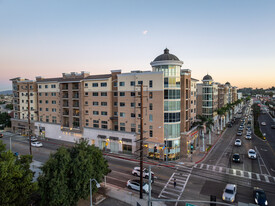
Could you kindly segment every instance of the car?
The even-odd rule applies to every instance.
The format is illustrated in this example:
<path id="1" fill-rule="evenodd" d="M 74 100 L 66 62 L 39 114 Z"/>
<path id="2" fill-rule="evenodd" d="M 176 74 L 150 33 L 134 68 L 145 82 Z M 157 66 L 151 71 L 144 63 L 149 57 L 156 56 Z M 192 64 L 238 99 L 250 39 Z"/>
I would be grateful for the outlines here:
<path id="1" fill-rule="evenodd" d="M 4 135 L 1 133 L 0 134 L 0 138 L 3 138 Z"/>
<path id="2" fill-rule="evenodd" d="M 237 136 L 242 136 L 242 131 L 238 131 L 237 134 Z"/>
<path id="3" fill-rule="evenodd" d="M 237 185 L 233 184 L 227 184 L 224 190 L 223 189 L 223 193 L 222 197 L 223 201 L 231 202 L 233 203 L 235 201 L 237 192 Z"/>
<path id="4" fill-rule="evenodd" d="M 229 122 L 227 125 L 228 128 L 231 128 L 232 126 L 231 122 L 230 124 Z"/>
<path id="5" fill-rule="evenodd" d="M 238 131 L 243 131 L 243 127 L 241 125 L 238 129 Z"/>
<path id="6" fill-rule="evenodd" d="M 238 153 L 235 153 L 234 155 L 233 153 L 232 160 L 234 162 L 240 163 L 240 155 Z"/>
<path id="7" fill-rule="evenodd" d="M 135 190 L 140 191 L 140 180 L 128 180 L 127 182 L 127 186 L 130 190 L 131 189 Z M 143 182 L 143 192 L 148 193 L 149 193 L 149 187 L 148 183 Z"/>
<path id="8" fill-rule="evenodd" d="M 40 142 L 36 141 L 35 142 L 31 142 L 31 146 L 36 147 L 42 147 L 44 145 Z"/>
<path id="9" fill-rule="evenodd" d="M 263 126 L 266 126 L 266 122 L 261 122 L 262 127 Z"/>
<path id="10" fill-rule="evenodd" d="M 256 204 L 262 206 L 267 206 L 268 204 L 267 198 L 265 193 L 263 189 L 256 187 L 254 187 L 253 193 L 253 197 Z"/>
<path id="11" fill-rule="evenodd" d="M 249 149 L 248 152 L 248 158 L 252 159 L 256 159 L 257 156 L 255 150 L 253 149 Z"/>
<path id="12" fill-rule="evenodd" d="M 274 129 L 275 129 L 275 125 L 271 125 L 271 128 Z"/>
<path id="13" fill-rule="evenodd" d="M 140 167 L 134 167 L 134 169 L 132 171 L 132 175 L 139 176 L 140 176 Z M 149 170 L 145 168 L 143 170 L 143 177 L 145 178 L 149 178 Z M 152 178 L 154 179 L 155 177 L 154 176 L 154 172 L 151 171 Z"/>
<path id="14" fill-rule="evenodd" d="M 31 141 L 37 141 L 38 139 L 34 136 L 32 136 L 31 139 Z"/>
<path id="15" fill-rule="evenodd" d="M 241 146 L 241 140 L 240 139 L 236 139 L 235 142 L 235 146 Z"/>
<path id="16" fill-rule="evenodd" d="M 248 140 L 251 140 L 252 139 L 251 135 L 248 134 L 244 137 Z"/>
<path id="17" fill-rule="evenodd" d="M 251 130 L 247 130 L 246 134 L 249 135 L 251 135 Z"/>

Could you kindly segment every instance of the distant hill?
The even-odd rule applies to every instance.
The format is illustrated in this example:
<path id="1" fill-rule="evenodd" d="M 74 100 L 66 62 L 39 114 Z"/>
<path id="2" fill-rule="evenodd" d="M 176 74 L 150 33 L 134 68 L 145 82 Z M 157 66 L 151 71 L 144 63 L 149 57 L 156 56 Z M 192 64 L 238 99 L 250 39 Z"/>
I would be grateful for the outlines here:
<path id="1" fill-rule="evenodd" d="M 12 90 L 8 90 L 4 91 L 0 91 L 0 95 L 11 95 L 12 94 Z"/>

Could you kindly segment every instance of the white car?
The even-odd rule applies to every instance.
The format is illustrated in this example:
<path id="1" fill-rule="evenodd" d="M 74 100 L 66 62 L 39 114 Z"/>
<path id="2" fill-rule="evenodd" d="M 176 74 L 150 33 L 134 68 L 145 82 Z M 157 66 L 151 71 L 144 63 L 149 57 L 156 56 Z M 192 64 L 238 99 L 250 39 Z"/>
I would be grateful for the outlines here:
<path id="1" fill-rule="evenodd" d="M 266 122 L 261 122 L 262 127 L 263 126 L 266 126 Z"/>
<path id="2" fill-rule="evenodd" d="M 44 145 L 40 142 L 36 141 L 37 142 L 31 142 L 31 145 L 34 147 L 42 147 Z"/>
<path id="3" fill-rule="evenodd" d="M 37 141 L 38 139 L 34 136 L 32 136 L 31 139 L 31 141 Z"/>
<path id="4" fill-rule="evenodd" d="M 235 142 L 235 146 L 241 146 L 241 140 L 240 139 L 236 139 Z"/>
<path id="5" fill-rule="evenodd" d="M 249 135 L 251 135 L 251 130 L 247 130 L 246 134 Z"/>
<path id="6" fill-rule="evenodd" d="M 237 191 L 237 186 L 234 184 L 227 184 L 223 192 L 222 199 L 225 201 L 232 202 L 232 204 L 235 200 L 235 198 Z"/>
<path id="7" fill-rule="evenodd" d="M 257 156 L 255 150 L 253 149 L 249 149 L 248 152 L 248 158 L 252 159 L 256 159 Z"/>
<path id="8" fill-rule="evenodd" d="M 129 189 L 133 189 L 134 190 L 140 191 L 140 180 L 128 180 L 127 182 L 127 186 Z M 149 193 L 149 185 L 147 183 L 143 183 L 143 192 L 148 193 Z"/>
<path id="9" fill-rule="evenodd" d="M 134 169 L 132 171 L 132 175 L 139 176 L 140 176 L 140 167 L 134 167 Z M 145 168 L 143 170 L 143 177 L 145 178 L 149 178 L 149 170 Z M 156 180 L 156 177 L 154 177 L 154 172 L 151 171 L 152 178 L 155 178 Z"/>
<path id="10" fill-rule="evenodd" d="M 247 134 L 245 138 L 249 140 L 253 139 L 252 138 L 251 135 Z"/>

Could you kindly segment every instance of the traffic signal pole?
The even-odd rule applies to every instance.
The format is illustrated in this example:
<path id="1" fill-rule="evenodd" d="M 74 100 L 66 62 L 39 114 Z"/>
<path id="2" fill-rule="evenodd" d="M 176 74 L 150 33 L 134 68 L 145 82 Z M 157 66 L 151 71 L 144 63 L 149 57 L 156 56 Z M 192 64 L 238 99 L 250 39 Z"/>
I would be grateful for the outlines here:
<path id="1" fill-rule="evenodd" d="M 141 114 L 140 121 L 140 199 L 143 199 L 143 83 L 141 83 L 140 88 L 140 94 L 141 92 L 140 99 L 140 104 L 141 102 L 140 109 L 140 116 Z"/>

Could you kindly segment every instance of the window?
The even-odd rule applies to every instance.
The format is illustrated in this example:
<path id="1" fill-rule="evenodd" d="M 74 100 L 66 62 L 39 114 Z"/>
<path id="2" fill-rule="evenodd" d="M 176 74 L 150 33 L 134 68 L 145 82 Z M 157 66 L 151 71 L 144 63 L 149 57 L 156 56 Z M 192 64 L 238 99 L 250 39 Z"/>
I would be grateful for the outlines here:
<path id="1" fill-rule="evenodd" d="M 49 122 L 49 116 L 46 116 L 46 122 Z"/>
<path id="2" fill-rule="evenodd" d="M 43 88 L 41 87 L 43 86 L 39 85 L 39 89 Z"/>
<path id="3" fill-rule="evenodd" d="M 101 124 L 107 124 L 107 121 L 101 121 Z"/>
<path id="4" fill-rule="evenodd" d="M 98 96 L 98 92 L 93 92 L 93 96 Z"/>
<path id="5" fill-rule="evenodd" d="M 180 120 L 180 112 L 176 112 L 178 113 L 164 113 L 164 122 L 179 122 Z"/>
<path id="6" fill-rule="evenodd" d="M 93 111 L 93 115 L 99 115 L 99 112 L 97 111 Z"/>
<path id="7" fill-rule="evenodd" d="M 153 110 L 153 104 L 151 102 L 149 105 L 149 110 Z"/>
<path id="8" fill-rule="evenodd" d="M 150 130 L 149 134 L 150 132 L 150 137 L 153 137 L 153 130 Z"/>
<path id="9" fill-rule="evenodd" d="M 121 122 L 120 125 L 121 126 L 125 126 L 125 123 Z"/>
<path id="10" fill-rule="evenodd" d="M 57 122 L 56 117 L 54 115 L 52 118 L 52 122 L 55 123 Z"/>
<path id="11" fill-rule="evenodd" d="M 88 105 L 88 101 L 85 101 L 85 105 Z"/>
<path id="12" fill-rule="evenodd" d="M 48 88 L 48 85 L 45 85 L 45 88 Z"/>
<path id="13" fill-rule="evenodd" d="M 121 96 L 125 96 L 125 92 L 120 92 L 120 96 L 123 97 Z"/>
<path id="14" fill-rule="evenodd" d="M 107 87 L 107 82 L 102 82 L 101 85 L 101 87 Z"/>
<path id="15" fill-rule="evenodd" d="M 54 92 L 50 94 L 53 96 L 56 96 L 56 93 Z"/>
<path id="16" fill-rule="evenodd" d="M 131 132 L 136 132 L 136 128 L 131 128 Z"/>
<path id="17" fill-rule="evenodd" d="M 85 96 L 88 96 L 88 92 L 85 92 Z"/>
<path id="18" fill-rule="evenodd" d="M 117 107 L 118 103 L 119 102 L 114 102 L 114 106 Z"/>
<path id="19" fill-rule="evenodd" d="M 45 103 L 48 104 L 48 100 L 46 100 Z"/>
<path id="20" fill-rule="evenodd" d="M 30 100 L 30 103 L 33 103 L 33 100 Z"/>
<path id="21" fill-rule="evenodd" d="M 52 83 L 51 88 L 56 88 L 56 86 L 57 85 L 53 84 Z"/>
<path id="22" fill-rule="evenodd" d="M 114 82 L 114 87 L 117 87 L 117 82 Z"/>
<path id="23" fill-rule="evenodd" d="M 95 128 L 99 128 L 99 124 L 93 124 L 94 129 Z"/>
<path id="24" fill-rule="evenodd" d="M 131 102 L 131 107 L 135 107 L 135 103 L 133 102 Z"/>
<path id="25" fill-rule="evenodd" d="M 101 96 L 107 96 L 107 92 L 101 92 Z"/>
<path id="26" fill-rule="evenodd" d="M 42 111 L 42 108 L 39 108 L 39 111 Z"/>
<path id="27" fill-rule="evenodd" d="M 47 108 L 44 109 L 47 111 L 49 111 L 49 109 Z"/>
<path id="28" fill-rule="evenodd" d="M 42 104 L 42 100 L 39 100 L 39 103 Z M 23 99 L 22 101 L 24 101 Z"/>
<path id="29" fill-rule="evenodd" d="M 130 84 L 130 86 L 135 86 L 135 81 L 131 81 Z"/>
<path id="30" fill-rule="evenodd" d="M 131 92 L 131 96 L 135 96 L 135 92 Z"/>
<path id="31" fill-rule="evenodd" d="M 118 92 L 114 92 L 114 96 L 117 97 L 118 96 Z"/>
<path id="32" fill-rule="evenodd" d="M 107 116 L 107 112 L 105 111 L 101 111 L 101 115 Z"/>
<path id="33" fill-rule="evenodd" d="M 45 96 L 48 96 L 48 93 L 45 93 Z"/>
<path id="34" fill-rule="evenodd" d="M 99 123 L 99 120 L 93 120 L 93 123 Z"/>
<path id="35" fill-rule="evenodd" d="M 153 86 L 153 80 L 149 80 L 149 87 L 152 88 Z"/>
<path id="36" fill-rule="evenodd" d="M 52 108 L 52 112 L 56 112 L 56 108 Z"/>
<path id="37" fill-rule="evenodd" d="M 98 102 L 93 102 L 93 106 L 98 106 Z"/>
<path id="38" fill-rule="evenodd" d="M 125 117 L 125 113 L 124 112 L 120 112 L 120 117 Z"/>
<path id="39" fill-rule="evenodd" d="M 153 115 L 151 113 L 149 116 L 149 121 L 152 122 L 153 120 Z"/>
<path id="40" fill-rule="evenodd" d="M 120 127 L 120 131 L 125 131 L 125 127 Z"/>
<path id="41" fill-rule="evenodd" d="M 143 81 L 138 81 L 138 85 L 139 85 L 143 84 Z"/>
<path id="42" fill-rule="evenodd" d="M 85 87 L 88 87 L 88 83 L 85 83 Z"/>
<path id="43" fill-rule="evenodd" d="M 52 104 L 56 104 L 56 101 L 54 100 L 53 99 Z"/>
<path id="44" fill-rule="evenodd" d="M 125 86 L 125 82 L 119 82 L 119 86 Z"/>
<path id="45" fill-rule="evenodd" d="M 108 126 L 106 125 L 101 125 L 101 128 L 104 129 L 108 129 Z"/>
<path id="46" fill-rule="evenodd" d="M 42 93 L 39 93 L 39 96 L 42 96 Z"/>
<path id="47" fill-rule="evenodd" d="M 114 112 L 114 116 L 118 116 L 118 112 Z"/>
<path id="48" fill-rule="evenodd" d="M 92 83 L 92 87 L 98 87 L 98 83 Z"/>
<path id="49" fill-rule="evenodd" d="M 153 92 L 149 92 L 149 98 L 152 99 L 153 97 Z"/>
<path id="50" fill-rule="evenodd" d="M 120 107 L 124 107 L 125 106 L 125 102 L 120 102 Z"/>
<path id="51" fill-rule="evenodd" d="M 135 113 L 131 113 L 131 117 L 134 118 L 135 118 Z"/>
<path id="52" fill-rule="evenodd" d="M 101 106 L 107 106 L 107 102 L 101 102 Z"/>

